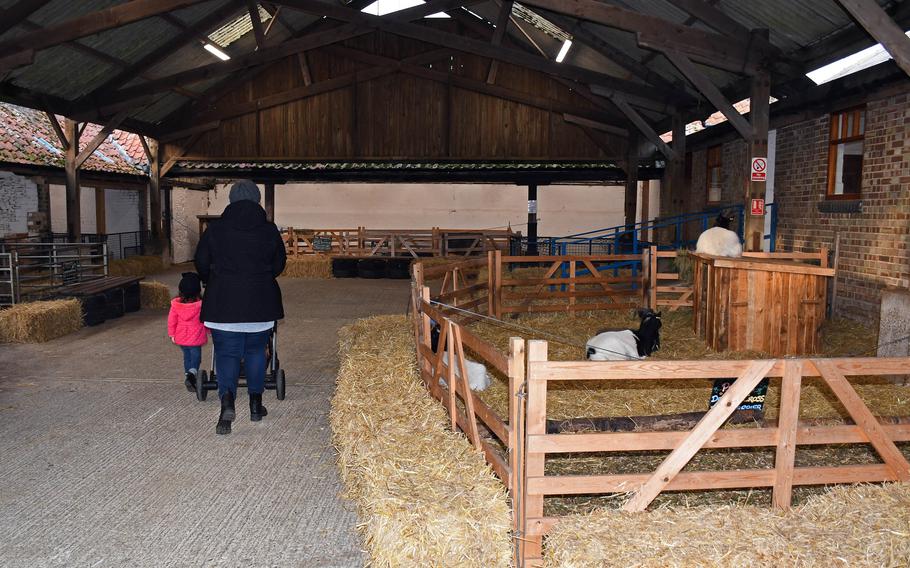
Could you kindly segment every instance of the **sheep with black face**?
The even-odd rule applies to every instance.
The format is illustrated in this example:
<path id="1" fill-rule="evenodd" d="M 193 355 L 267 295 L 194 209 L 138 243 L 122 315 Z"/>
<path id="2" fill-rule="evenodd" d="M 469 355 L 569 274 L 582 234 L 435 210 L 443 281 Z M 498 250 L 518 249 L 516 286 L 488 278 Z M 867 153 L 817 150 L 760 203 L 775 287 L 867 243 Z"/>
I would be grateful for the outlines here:
<path id="1" fill-rule="evenodd" d="M 638 330 L 627 329 L 623 330 L 603 330 L 589 340 L 586 345 L 586 359 L 593 361 L 635 360 L 645 358 L 660 348 L 661 313 L 648 309 L 639 309 L 637 313 L 641 321 Z"/>

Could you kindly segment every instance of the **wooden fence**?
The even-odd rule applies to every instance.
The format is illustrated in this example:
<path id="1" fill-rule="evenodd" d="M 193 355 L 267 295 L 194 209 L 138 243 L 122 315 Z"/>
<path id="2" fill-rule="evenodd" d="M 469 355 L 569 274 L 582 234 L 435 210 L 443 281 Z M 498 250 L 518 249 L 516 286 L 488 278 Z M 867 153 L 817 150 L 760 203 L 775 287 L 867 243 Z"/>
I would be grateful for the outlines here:
<path id="1" fill-rule="evenodd" d="M 675 261 L 678 257 L 678 251 L 660 251 L 654 246 L 645 251 L 645 260 L 647 268 L 645 272 L 648 285 L 648 307 L 658 311 L 661 307 L 669 307 L 670 311 L 675 311 L 682 307 L 692 307 L 693 288 L 690 282 L 683 281 L 678 270 L 667 272 L 661 272 L 661 266 L 660 259 L 671 259 Z"/>
<path id="2" fill-rule="evenodd" d="M 288 228 L 282 234 L 288 254 L 292 256 L 316 254 L 324 254 L 336 256 L 402 256 L 406 257 L 467 256 L 481 255 L 492 250 L 508 250 L 512 237 L 519 235 L 508 229 L 500 230 L 443 229 L 436 227 L 429 229 L 381 230 L 358 227 L 351 229 L 300 229 Z"/>
<path id="3" fill-rule="evenodd" d="M 910 423 L 882 424 L 860 398 L 846 377 L 853 376 L 895 375 L 908 372 L 910 358 L 779 359 L 734 361 L 703 361 L 555 362 L 547 360 L 547 342 L 530 340 L 527 345 L 527 419 L 522 534 L 521 566 L 536 564 L 541 555 L 541 537 L 551 530 L 558 518 L 544 516 L 544 498 L 549 495 L 633 493 L 622 508 L 632 512 L 644 510 L 663 491 L 673 491 L 771 487 L 775 507 L 789 508 L 793 485 L 809 485 L 910 480 L 910 465 L 894 442 L 910 441 Z M 716 379 L 738 377 L 733 384 L 691 431 L 651 432 L 612 432 L 577 434 L 547 434 L 547 392 L 550 381 L 600 381 Z M 612 475 L 545 475 L 544 466 L 547 455 L 571 453 L 666 451 L 672 451 L 652 473 Z M 783 377 L 778 425 L 774 427 L 719 429 L 764 377 Z M 681 471 L 700 450 L 708 448 L 756 448 L 760 447 L 776 448 L 775 468 L 722 471 Z M 836 399 L 844 406 L 855 424 L 831 425 L 801 425 L 798 420 L 802 377 L 821 377 Z M 794 467 L 796 446 L 820 444 L 871 444 L 883 461 L 879 464 L 814 467 Z"/>

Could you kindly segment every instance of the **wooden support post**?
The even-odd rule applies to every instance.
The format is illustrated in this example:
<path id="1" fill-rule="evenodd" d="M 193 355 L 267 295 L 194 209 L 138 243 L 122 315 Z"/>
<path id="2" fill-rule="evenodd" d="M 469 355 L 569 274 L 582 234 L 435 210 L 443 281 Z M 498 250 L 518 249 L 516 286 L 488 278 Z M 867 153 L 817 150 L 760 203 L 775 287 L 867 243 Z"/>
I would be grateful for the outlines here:
<path id="1" fill-rule="evenodd" d="M 96 234 L 101 235 L 106 234 L 106 205 L 105 200 L 106 190 L 102 187 L 95 187 L 95 207 L 96 229 Z"/>
<path id="2" fill-rule="evenodd" d="M 78 123 L 68 117 L 65 121 L 65 132 L 68 143 L 65 154 L 66 203 L 67 229 L 67 239 L 73 242 L 81 241 L 81 192 L 79 176 L 79 170 L 76 160 L 79 150 L 79 130 Z"/>
<path id="3" fill-rule="evenodd" d="M 641 183 L 641 208 L 640 221 L 645 225 L 650 219 L 650 180 L 643 180 Z M 651 230 L 646 227 L 639 235 L 639 239 L 650 243 Z"/>
<path id="4" fill-rule="evenodd" d="M 514 559 L 514 565 L 519 566 L 522 539 L 520 533 L 524 516 L 524 501 L 522 497 L 524 475 L 525 439 L 524 432 L 525 410 L 524 392 L 525 384 L 525 342 L 522 338 L 512 337 L 509 344 L 508 374 L 509 384 L 509 429 L 508 452 L 510 472 L 511 476 L 508 484 L 512 507 L 513 536 L 517 558 Z"/>
<path id="5" fill-rule="evenodd" d="M 527 371 L 528 378 L 527 405 L 527 435 L 546 435 L 547 380 L 534 380 L 532 370 L 534 362 L 545 362 L 548 358 L 548 342 L 539 340 L 527 341 L 528 364 Z M 530 560 L 539 560 L 542 556 L 542 540 L 540 536 L 528 537 L 528 518 L 542 518 L 544 511 L 544 499 L 542 495 L 529 496 L 527 490 L 527 479 L 533 477 L 542 477 L 545 473 L 545 453 L 526 453 L 525 459 L 524 494 L 524 513 L 522 521 L 522 541 L 524 545 L 521 566 L 528 566 L 524 562 Z"/>
<path id="6" fill-rule="evenodd" d="M 264 200 L 264 208 L 266 212 L 267 220 L 270 222 L 274 222 L 275 194 L 275 183 L 265 183 Z"/>
<path id="7" fill-rule="evenodd" d="M 752 81 L 751 109 L 750 114 L 753 136 L 749 144 L 749 153 L 746 157 L 748 161 L 743 165 L 747 170 L 747 175 L 751 170 L 752 158 L 762 157 L 767 161 L 768 153 L 768 145 L 770 82 L 770 73 L 766 70 L 761 70 L 755 76 Z M 744 250 L 748 252 L 756 252 L 761 251 L 762 239 L 764 228 L 764 215 L 754 215 L 750 214 L 752 199 L 764 199 L 766 192 L 766 183 L 762 181 L 746 181 L 747 187 L 744 205 L 745 209 Z"/>
<path id="8" fill-rule="evenodd" d="M 668 174 L 665 178 L 669 187 L 662 188 L 661 204 L 665 206 L 665 211 L 671 215 L 691 210 L 688 206 L 690 195 L 685 186 L 685 165 L 686 143 L 685 129 L 686 125 L 684 118 L 678 111 L 672 118 L 672 146 L 674 150 L 674 158 L 668 161 Z M 671 209 L 675 198 L 683 201 L 682 211 Z"/>
<path id="9" fill-rule="evenodd" d="M 634 226 L 636 220 L 636 214 L 638 187 L 638 140 L 634 133 L 630 133 L 628 144 L 625 167 L 626 173 L 626 179 L 624 199 L 624 219 L 627 230 Z"/>
<path id="10" fill-rule="evenodd" d="M 658 249 L 655 245 L 648 248 L 648 258 L 649 266 L 648 270 L 649 294 L 650 292 L 649 308 L 656 311 L 658 307 L 657 301 L 658 302 L 657 294 L 660 283 L 658 276 Z"/>
<path id="11" fill-rule="evenodd" d="M 149 212 L 149 226 L 151 235 L 151 254 L 160 254 L 164 249 L 164 243 L 162 242 L 163 230 L 162 208 L 160 184 L 160 168 L 161 164 L 160 147 L 158 140 L 150 139 L 148 143 L 150 153 L 149 160 L 149 172 L 148 193 L 150 209 Z"/>
<path id="12" fill-rule="evenodd" d="M 498 250 L 494 252 L 495 285 L 494 286 L 495 302 L 495 317 L 498 319 L 502 319 L 502 252 Z"/>

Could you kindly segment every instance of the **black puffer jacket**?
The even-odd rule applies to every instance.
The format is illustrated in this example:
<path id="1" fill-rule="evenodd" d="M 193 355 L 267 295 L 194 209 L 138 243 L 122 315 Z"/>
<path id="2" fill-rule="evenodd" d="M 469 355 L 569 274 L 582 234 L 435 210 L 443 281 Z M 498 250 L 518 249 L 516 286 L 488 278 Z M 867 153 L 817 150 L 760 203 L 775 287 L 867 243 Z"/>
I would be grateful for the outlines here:
<path id="1" fill-rule="evenodd" d="M 206 285 L 201 313 L 202 321 L 225 323 L 260 322 L 277 320 L 284 317 L 281 293 L 276 277 L 285 269 L 286 251 L 276 224 L 267 221 L 264 209 L 257 203 L 250 201 L 238 201 L 226 207 L 221 218 L 212 222 L 201 238 L 195 254 L 195 265 L 201 279 Z"/>

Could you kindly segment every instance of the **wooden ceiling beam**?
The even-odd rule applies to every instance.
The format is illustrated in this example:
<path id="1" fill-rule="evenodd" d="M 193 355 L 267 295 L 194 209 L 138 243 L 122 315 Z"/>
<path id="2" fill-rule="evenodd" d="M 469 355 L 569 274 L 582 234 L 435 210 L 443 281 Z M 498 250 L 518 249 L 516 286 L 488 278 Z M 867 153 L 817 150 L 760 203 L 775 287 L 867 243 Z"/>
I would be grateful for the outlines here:
<path id="1" fill-rule="evenodd" d="M 48 111 L 44 111 L 61 145 L 64 152 L 69 148 L 69 141 L 64 133 L 62 128 L 54 113 Z"/>
<path id="2" fill-rule="evenodd" d="M 567 113 L 563 113 L 563 118 L 566 122 L 587 128 L 601 131 L 626 138 L 630 135 L 626 129 L 609 124 L 589 119 L 579 116 Z"/>
<path id="3" fill-rule="evenodd" d="M 753 140 L 753 129 L 749 123 L 733 106 L 726 98 L 718 87 L 683 54 L 668 50 L 665 55 L 694 86 L 707 98 L 710 103 L 722 113 L 747 142 Z"/>
<path id="4" fill-rule="evenodd" d="M 177 36 L 152 51 L 125 69 L 105 81 L 85 97 L 83 97 L 83 102 L 94 100 L 103 96 L 113 89 L 121 87 L 154 67 L 185 46 L 196 40 L 198 35 L 206 37 L 208 33 L 224 24 L 227 19 L 235 17 L 240 8 L 241 0 L 230 0 L 225 5 L 205 16 L 198 22 L 181 31 Z"/>
<path id="5" fill-rule="evenodd" d="M 250 15 L 253 30 L 257 46 L 257 49 L 263 49 L 265 45 L 265 32 L 263 28 L 259 12 L 258 3 L 254 0 L 246 0 L 246 4 Z"/>
<path id="6" fill-rule="evenodd" d="M 837 0 L 840 5 L 875 39 L 885 48 L 905 74 L 910 75 L 910 40 L 903 31 L 880 6 L 875 0 Z"/>
<path id="7" fill-rule="evenodd" d="M 627 117 L 645 137 L 649 141 L 656 146 L 659 151 L 669 160 L 675 159 L 676 155 L 675 151 L 663 141 L 650 124 L 634 109 L 627 102 L 619 93 L 611 95 L 610 99 Z"/>
<path id="8" fill-rule="evenodd" d="M 497 16 L 496 27 L 491 40 L 491 45 L 497 46 L 501 45 L 507 31 L 508 25 L 511 19 L 512 9 L 514 1 L 510 0 L 502 0 L 499 12 Z M 491 60 L 486 81 L 489 84 L 494 84 L 498 69 L 498 60 Z"/>
<path id="9" fill-rule="evenodd" d="M 79 168 L 88 158 L 107 138 L 122 122 L 127 116 L 130 111 L 122 111 L 109 121 L 87 145 L 78 154 L 75 160 L 76 168 Z M 77 146 L 77 151 L 79 140 L 73 141 Z"/>
<path id="10" fill-rule="evenodd" d="M 47 4 L 51 0 L 21 0 L 9 8 L 0 10 L 0 36 L 17 25 L 24 21 L 33 13 Z"/>
<path id="11" fill-rule="evenodd" d="M 42 30 L 23 34 L 0 43 L 0 55 L 9 55 L 29 49 L 37 51 L 125 25 L 167 12 L 187 7 L 200 2 L 202 0 L 131 0 L 131 1 L 74 18 Z"/>
<path id="12" fill-rule="evenodd" d="M 658 41 L 671 43 L 673 47 L 691 55 L 700 57 L 709 53 L 725 64 L 732 61 L 737 63 L 737 67 L 747 69 L 774 55 L 759 45 L 734 40 L 729 37 L 673 23 L 662 19 L 594 0 L 527 0 L 524 4 L 563 14 L 616 29 L 638 34 L 640 46 L 652 49 L 651 45 Z"/>

